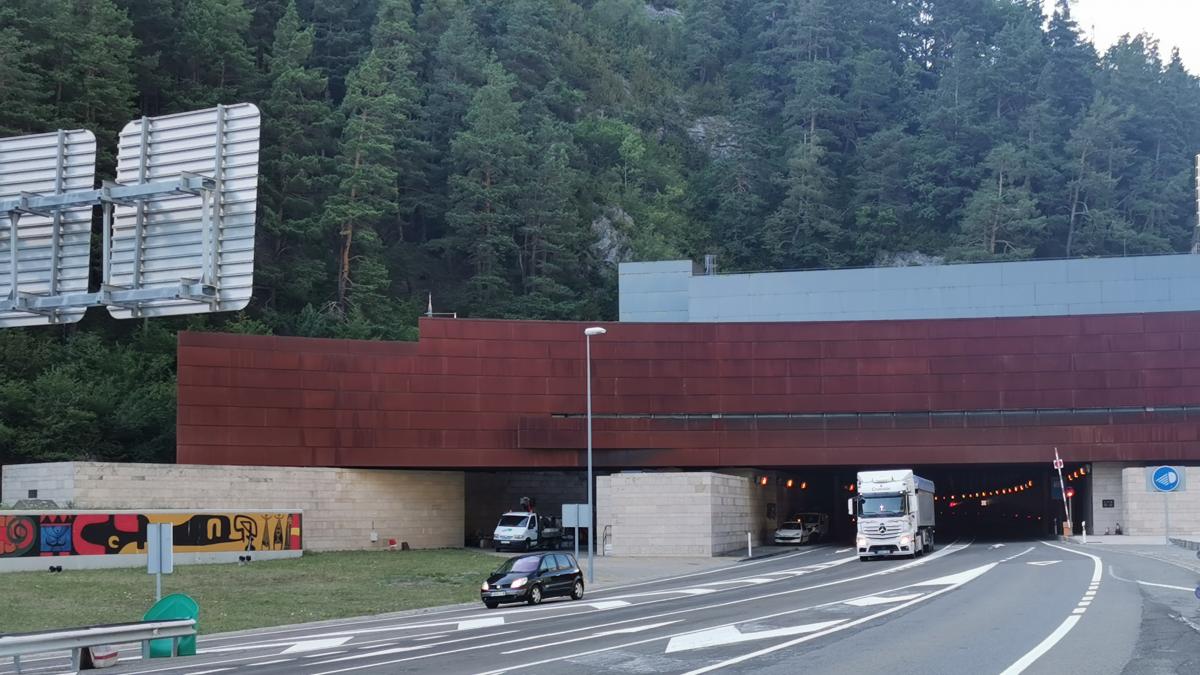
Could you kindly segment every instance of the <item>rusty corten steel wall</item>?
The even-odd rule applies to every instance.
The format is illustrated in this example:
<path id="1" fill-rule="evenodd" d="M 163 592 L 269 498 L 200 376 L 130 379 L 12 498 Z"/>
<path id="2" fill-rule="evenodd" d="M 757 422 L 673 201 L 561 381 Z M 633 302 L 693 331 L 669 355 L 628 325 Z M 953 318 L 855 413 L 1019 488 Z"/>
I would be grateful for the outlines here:
<path id="1" fill-rule="evenodd" d="M 600 467 L 766 466 L 1044 462 L 1056 445 L 1065 459 L 1076 461 L 1200 459 L 1200 411 L 1127 409 L 1200 405 L 1200 312 L 1105 316 L 765 324 L 605 324 L 609 334 L 593 339 L 594 403 L 595 421 L 596 462 Z M 179 334 L 178 462 L 317 466 L 558 468 L 583 465 L 583 323 L 421 319 L 419 343 L 390 343 L 198 333 Z M 705 415 L 686 419 L 650 419 L 671 414 Z M 999 415 L 989 411 L 1035 411 L 1056 411 Z"/>

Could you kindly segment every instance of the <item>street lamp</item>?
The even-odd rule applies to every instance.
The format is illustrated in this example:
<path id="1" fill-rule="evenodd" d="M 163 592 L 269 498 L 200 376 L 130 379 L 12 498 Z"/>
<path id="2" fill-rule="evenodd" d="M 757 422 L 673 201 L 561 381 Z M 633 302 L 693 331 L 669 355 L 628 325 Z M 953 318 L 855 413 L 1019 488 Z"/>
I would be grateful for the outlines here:
<path id="1" fill-rule="evenodd" d="M 604 335 L 607 331 L 601 327 L 590 327 L 585 329 L 586 357 L 586 393 L 587 427 L 587 498 L 589 521 L 587 530 L 588 536 L 588 584 L 591 585 L 594 581 L 594 558 L 593 554 L 594 540 L 593 526 L 596 520 L 593 508 L 593 504 L 592 413 L 590 340 L 592 336 Z"/>

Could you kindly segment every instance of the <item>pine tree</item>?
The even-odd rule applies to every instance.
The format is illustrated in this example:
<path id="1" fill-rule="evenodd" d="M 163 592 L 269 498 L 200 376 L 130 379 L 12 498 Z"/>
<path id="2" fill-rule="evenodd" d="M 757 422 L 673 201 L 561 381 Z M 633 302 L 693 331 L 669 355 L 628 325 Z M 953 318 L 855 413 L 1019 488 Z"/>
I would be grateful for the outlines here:
<path id="1" fill-rule="evenodd" d="M 51 117 L 49 102 L 51 89 L 47 81 L 36 68 L 35 57 L 37 51 L 35 45 L 26 37 L 30 31 L 27 19 L 23 19 L 16 8 L 0 7 L 0 92 L 7 92 L 0 108 L 0 137 L 48 131 L 44 125 Z"/>
<path id="2" fill-rule="evenodd" d="M 451 206 L 446 215 L 448 228 L 447 243 L 449 252 L 468 263 L 472 273 L 467 285 L 467 302 L 478 314 L 493 314 L 507 306 L 512 296 L 510 273 L 519 253 L 513 237 L 521 221 L 519 202 L 525 189 L 529 186 L 528 139 L 519 126 L 520 104 L 512 99 L 516 79 L 495 61 L 485 68 L 486 82 L 476 93 L 467 112 L 465 128 L 455 136 L 450 150 L 455 172 L 449 182 Z"/>
<path id="3" fill-rule="evenodd" d="M 993 149 L 985 160 L 984 166 L 988 174 L 965 207 L 962 227 L 965 247 L 965 257 L 986 259 L 994 257 L 1011 258 L 1025 258 L 1031 255 L 1040 238 L 1046 219 L 1039 214 L 1030 193 L 1020 151 L 1013 144 L 1004 143 Z"/>
<path id="4" fill-rule="evenodd" d="M 267 87 L 261 106 L 264 119 L 261 158 L 263 177 L 260 196 L 258 284 L 262 289 L 256 293 L 258 301 L 278 311 L 291 312 L 303 307 L 326 285 L 322 283 L 326 268 L 323 257 L 312 249 L 319 241 L 319 207 L 335 185 L 331 180 L 336 174 L 331 163 L 334 114 L 327 99 L 327 80 L 307 65 L 312 54 L 314 29 L 303 25 L 294 2 L 289 2 L 276 27 L 274 40 L 266 60 L 268 68 L 265 77 Z"/>

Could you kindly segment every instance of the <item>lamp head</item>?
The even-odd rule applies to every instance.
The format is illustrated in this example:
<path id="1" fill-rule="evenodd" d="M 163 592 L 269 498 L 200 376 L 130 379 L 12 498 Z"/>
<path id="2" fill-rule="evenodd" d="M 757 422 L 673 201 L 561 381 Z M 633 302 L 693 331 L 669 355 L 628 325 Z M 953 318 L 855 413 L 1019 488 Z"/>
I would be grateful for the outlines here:
<path id="1" fill-rule="evenodd" d="M 586 328 L 584 332 L 586 336 L 593 336 L 602 335 L 606 333 L 606 329 L 599 327 L 590 327 Z"/>

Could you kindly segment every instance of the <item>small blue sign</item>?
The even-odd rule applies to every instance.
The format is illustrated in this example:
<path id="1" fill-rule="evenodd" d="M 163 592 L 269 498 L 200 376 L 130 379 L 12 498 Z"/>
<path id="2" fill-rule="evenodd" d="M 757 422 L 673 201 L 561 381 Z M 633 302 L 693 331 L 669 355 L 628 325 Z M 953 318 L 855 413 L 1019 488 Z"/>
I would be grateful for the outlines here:
<path id="1" fill-rule="evenodd" d="M 1161 466 L 1154 470 L 1152 477 L 1152 482 L 1155 489 L 1160 492 L 1171 492 L 1176 490 L 1180 484 L 1180 477 L 1176 468 L 1169 466 Z"/>

